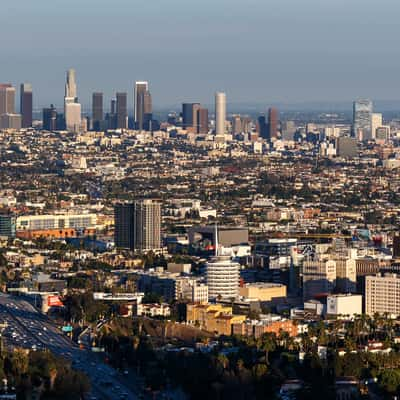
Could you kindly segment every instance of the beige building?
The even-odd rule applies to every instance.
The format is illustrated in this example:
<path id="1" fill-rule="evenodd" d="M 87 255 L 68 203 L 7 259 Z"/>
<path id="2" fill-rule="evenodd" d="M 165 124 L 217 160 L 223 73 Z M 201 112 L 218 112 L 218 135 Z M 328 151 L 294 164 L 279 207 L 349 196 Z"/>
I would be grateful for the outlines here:
<path id="1" fill-rule="evenodd" d="M 303 264 L 303 296 L 305 300 L 314 298 L 319 295 L 330 294 L 333 290 L 336 283 L 336 262 L 333 260 L 318 259 L 316 260 L 306 260 Z"/>
<path id="2" fill-rule="evenodd" d="M 340 257 L 335 259 L 336 265 L 336 287 L 339 292 L 344 293 L 352 293 L 356 292 L 357 281 L 356 280 L 356 260 L 351 258 Z"/>
<path id="3" fill-rule="evenodd" d="M 377 313 L 381 314 L 386 313 L 397 316 L 400 315 L 400 275 L 394 274 L 378 274 L 374 276 L 366 276 L 365 281 L 365 310 L 366 314 L 371 315 Z"/>
<path id="4" fill-rule="evenodd" d="M 268 283 L 258 282 L 256 283 L 248 283 L 239 288 L 239 295 L 246 298 L 258 299 L 260 301 L 271 301 L 275 299 L 279 299 L 286 298 L 287 293 L 286 286 L 282 284 Z"/>

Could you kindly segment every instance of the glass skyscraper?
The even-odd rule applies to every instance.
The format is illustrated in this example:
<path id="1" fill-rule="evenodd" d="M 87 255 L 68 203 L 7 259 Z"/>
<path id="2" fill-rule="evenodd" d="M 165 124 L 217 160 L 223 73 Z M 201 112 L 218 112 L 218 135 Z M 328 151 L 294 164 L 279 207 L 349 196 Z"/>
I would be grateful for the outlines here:
<path id="1" fill-rule="evenodd" d="M 359 99 L 353 103 L 353 136 L 359 139 L 364 140 L 368 140 L 372 138 L 372 125 L 371 127 L 373 108 L 373 104 L 371 100 L 367 99 Z"/>

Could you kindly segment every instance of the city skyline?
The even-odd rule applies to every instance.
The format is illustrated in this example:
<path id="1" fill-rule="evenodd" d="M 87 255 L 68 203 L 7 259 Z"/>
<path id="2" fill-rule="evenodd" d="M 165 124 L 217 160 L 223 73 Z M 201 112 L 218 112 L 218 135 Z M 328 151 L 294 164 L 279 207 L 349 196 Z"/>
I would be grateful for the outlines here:
<path id="1" fill-rule="evenodd" d="M 342 11 L 343 0 L 330 4 L 309 0 L 299 4 L 292 0 L 281 1 L 273 0 L 267 4 L 259 0 L 250 0 L 245 7 L 237 7 L 242 2 L 222 0 L 213 5 L 207 0 L 201 4 L 194 4 L 189 8 L 181 1 L 138 3 L 119 0 L 111 12 L 105 13 L 102 6 L 106 3 L 88 0 L 84 7 L 76 0 L 72 0 L 66 5 L 45 0 L 36 5 L 20 0 L 12 3 L 8 0 L 0 16 L 0 32 L 2 37 L 9 37 L 13 31 L 13 40 L 4 42 L 1 54 L 3 81 L 11 81 L 16 85 L 24 81 L 31 82 L 34 88 L 43 88 L 35 101 L 41 106 L 52 103 L 61 104 L 63 83 L 60 78 L 71 65 L 79 72 L 80 101 L 84 104 L 88 103 L 92 92 L 103 91 L 106 97 L 118 91 L 130 90 L 136 80 L 145 79 L 152 83 L 152 93 L 155 107 L 164 107 L 193 99 L 205 105 L 216 90 L 226 91 L 232 102 L 277 103 L 293 103 L 305 101 L 341 101 L 361 97 L 392 100 L 399 99 L 395 84 L 400 63 L 395 44 L 398 5 L 392 0 L 383 0 L 373 11 L 359 0 L 346 4 L 346 14 Z M 66 18 L 74 18 L 74 30 L 61 27 Z M 30 29 L 33 22 L 41 29 Z M 391 58 L 391 63 L 381 63 L 386 58 Z M 14 16 L 19 15 L 16 29 Z M 28 27 L 30 40 L 26 41 Z M 105 29 L 110 23 L 113 29 Z"/>

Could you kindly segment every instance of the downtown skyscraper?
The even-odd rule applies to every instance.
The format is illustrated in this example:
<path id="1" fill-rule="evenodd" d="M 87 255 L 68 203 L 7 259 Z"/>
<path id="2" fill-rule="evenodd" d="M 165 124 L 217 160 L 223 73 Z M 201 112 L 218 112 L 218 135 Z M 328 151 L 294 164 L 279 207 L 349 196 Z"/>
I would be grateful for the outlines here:
<path id="1" fill-rule="evenodd" d="M 215 95 L 215 134 L 218 135 L 224 135 L 225 133 L 226 117 L 226 94 L 222 92 L 217 92 Z"/>
<path id="2" fill-rule="evenodd" d="M 127 93 L 125 92 L 119 92 L 117 93 L 116 94 L 116 128 L 119 129 L 127 129 L 128 127 L 127 101 Z"/>
<path id="3" fill-rule="evenodd" d="M 268 109 L 268 136 L 269 140 L 276 138 L 277 138 L 278 133 L 279 113 L 277 109 L 272 107 Z"/>
<path id="4" fill-rule="evenodd" d="M 24 83 L 20 85 L 20 112 L 22 116 L 22 125 L 21 123 L 22 128 L 27 128 L 32 126 L 33 101 L 32 85 L 28 83 Z"/>
<path id="5" fill-rule="evenodd" d="M 99 92 L 95 92 L 92 96 L 92 115 L 93 129 L 97 131 L 101 129 L 103 120 L 104 120 L 103 111 L 103 93 Z"/>
<path id="6" fill-rule="evenodd" d="M 139 130 L 150 130 L 152 117 L 152 100 L 151 95 L 149 91 L 149 85 L 147 81 L 135 81 L 134 98 L 134 112 L 135 128 Z"/>
<path id="7" fill-rule="evenodd" d="M 64 106 L 64 110 L 65 126 L 68 131 L 77 132 L 81 129 L 81 105 L 78 103 L 76 77 L 75 69 L 68 69 L 67 74 L 65 87 Z"/>
<path id="8" fill-rule="evenodd" d="M 371 100 L 367 99 L 357 99 L 353 104 L 353 132 L 352 130 L 353 137 L 355 137 L 359 140 L 368 140 L 372 138 L 372 124 L 373 104 Z"/>

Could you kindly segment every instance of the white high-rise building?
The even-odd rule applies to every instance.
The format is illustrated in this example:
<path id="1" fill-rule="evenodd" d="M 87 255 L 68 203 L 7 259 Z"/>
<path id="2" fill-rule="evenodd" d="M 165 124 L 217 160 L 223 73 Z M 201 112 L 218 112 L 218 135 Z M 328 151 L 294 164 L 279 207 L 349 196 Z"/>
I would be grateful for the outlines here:
<path id="1" fill-rule="evenodd" d="M 226 94 L 222 92 L 217 92 L 215 95 L 215 134 L 218 135 L 225 135 L 226 115 Z"/>
<path id="2" fill-rule="evenodd" d="M 80 131 L 81 127 L 81 106 L 78 102 L 77 94 L 76 75 L 74 68 L 67 71 L 67 75 L 65 87 L 64 108 L 64 114 L 66 129 L 69 131 L 76 132 Z"/>
<path id="3" fill-rule="evenodd" d="M 150 199 L 145 199 L 143 200 L 139 200 L 134 203 L 134 242 L 135 250 L 142 252 L 145 252 L 151 250 L 159 250 L 161 247 L 161 204 L 159 201 Z"/>
<path id="4" fill-rule="evenodd" d="M 209 299 L 223 298 L 228 299 L 237 297 L 239 293 L 240 265 L 236 262 L 232 261 L 230 256 L 214 256 L 206 265 L 206 280 L 208 288 L 208 293 Z"/>

